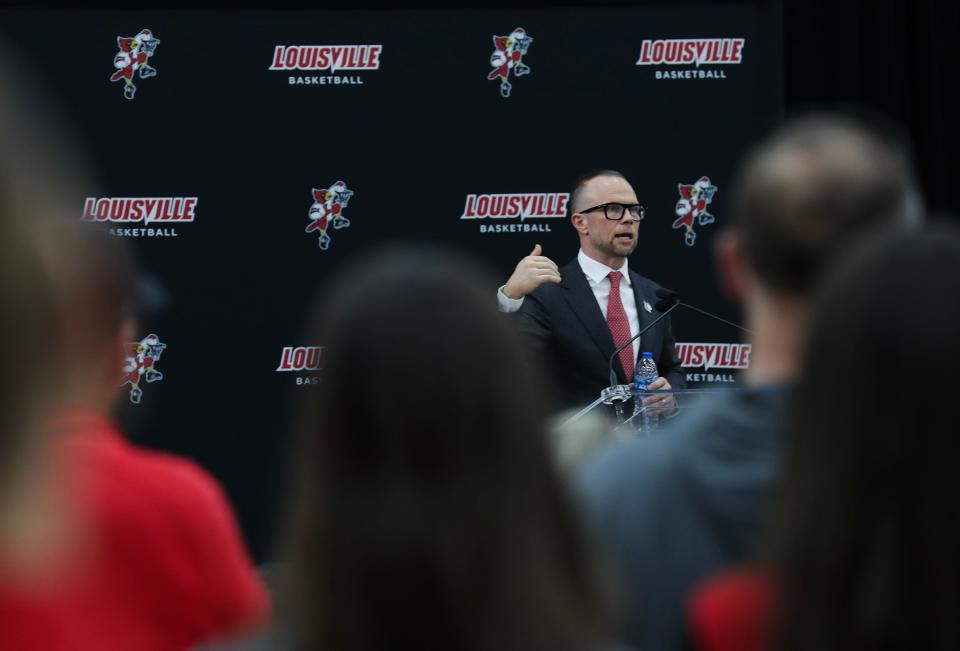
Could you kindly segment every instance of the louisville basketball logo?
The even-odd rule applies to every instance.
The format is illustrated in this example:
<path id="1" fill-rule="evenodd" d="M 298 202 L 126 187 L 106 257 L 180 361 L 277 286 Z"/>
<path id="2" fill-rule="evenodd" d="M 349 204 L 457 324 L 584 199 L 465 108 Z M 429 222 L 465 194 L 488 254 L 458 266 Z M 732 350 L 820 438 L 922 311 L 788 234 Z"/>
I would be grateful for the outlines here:
<path id="1" fill-rule="evenodd" d="M 117 37 L 118 53 L 114 56 L 113 64 L 116 71 L 109 79 L 113 82 L 124 80 L 124 97 L 129 100 L 134 99 L 137 88 L 133 80 L 136 72 L 140 79 L 146 79 L 157 75 L 157 70 L 147 62 L 153 56 L 160 41 L 154 37 L 150 30 L 145 29 L 133 37 Z"/>
<path id="2" fill-rule="evenodd" d="M 331 239 L 328 231 L 331 226 L 336 230 L 348 227 L 352 224 L 343 213 L 354 193 L 346 185 L 343 181 L 338 181 L 326 189 L 312 189 L 313 204 L 309 208 L 308 215 L 310 222 L 304 231 L 308 233 L 319 231 L 319 248 L 326 251 L 329 247 Z"/>
<path id="3" fill-rule="evenodd" d="M 512 90 L 512 85 L 509 80 L 511 73 L 516 77 L 521 77 L 530 73 L 530 67 L 523 63 L 523 59 L 534 39 L 528 35 L 523 28 L 518 27 L 508 35 L 504 36 L 493 35 L 495 49 L 490 57 L 490 65 L 494 68 L 488 75 L 488 80 L 500 79 L 500 94 L 505 98 L 510 97 Z"/>
<path id="4" fill-rule="evenodd" d="M 705 226 L 714 222 L 716 218 L 706 210 L 711 203 L 717 190 L 716 186 L 712 185 L 708 177 L 703 176 L 693 184 L 677 184 L 680 196 L 675 208 L 677 218 L 673 223 L 673 229 L 685 228 L 685 244 L 690 247 L 695 244 L 697 234 L 694 229 L 695 223 L 701 226 Z"/>
<path id="5" fill-rule="evenodd" d="M 127 353 L 121 386 L 130 385 L 129 397 L 132 404 L 140 404 L 143 392 L 140 386 L 142 382 L 151 383 L 162 380 L 164 375 L 156 369 L 156 365 L 166 347 L 155 334 L 150 334 L 138 342 L 132 342 L 127 345 Z"/>
<path id="6" fill-rule="evenodd" d="M 281 353 L 281 360 L 275 372 L 289 373 L 293 375 L 297 386 L 318 385 L 321 381 L 317 372 L 321 370 L 324 350 L 323 346 L 284 346 Z"/>

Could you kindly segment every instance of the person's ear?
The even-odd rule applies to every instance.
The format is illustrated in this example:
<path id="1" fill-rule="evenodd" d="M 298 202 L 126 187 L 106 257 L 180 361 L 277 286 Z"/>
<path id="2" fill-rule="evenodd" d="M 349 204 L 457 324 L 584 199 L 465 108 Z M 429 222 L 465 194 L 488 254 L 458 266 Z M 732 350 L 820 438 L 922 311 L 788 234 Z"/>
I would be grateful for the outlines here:
<path id="1" fill-rule="evenodd" d="M 728 228 L 720 232 L 714 239 L 714 253 L 719 282 L 722 290 L 728 298 L 737 303 L 743 303 L 748 292 L 749 282 L 749 273 L 744 255 L 743 242 L 741 235 L 734 229 Z"/>
<path id="2" fill-rule="evenodd" d="M 573 226 L 577 232 L 583 235 L 588 235 L 587 218 L 583 213 L 573 213 L 570 218 Z"/>

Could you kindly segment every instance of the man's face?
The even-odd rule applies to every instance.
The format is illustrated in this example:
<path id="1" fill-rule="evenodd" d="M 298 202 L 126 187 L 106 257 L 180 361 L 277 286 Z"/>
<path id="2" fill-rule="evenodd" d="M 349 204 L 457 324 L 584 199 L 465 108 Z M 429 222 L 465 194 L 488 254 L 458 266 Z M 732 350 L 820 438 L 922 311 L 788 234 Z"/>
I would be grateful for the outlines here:
<path id="1" fill-rule="evenodd" d="M 639 226 L 639 222 L 632 219 L 628 211 L 620 221 L 607 220 L 602 208 L 582 215 L 580 227 L 575 223 L 579 232 L 587 238 L 583 245 L 591 247 L 601 256 L 621 258 L 629 256 L 636 248 Z M 620 177 L 608 176 L 600 176 L 588 181 L 579 198 L 579 204 L 575 208 L 579 211 L 601 204 L 610 203 L 634 204 L 638 203 L 635 192 L 628 182 Z"/>

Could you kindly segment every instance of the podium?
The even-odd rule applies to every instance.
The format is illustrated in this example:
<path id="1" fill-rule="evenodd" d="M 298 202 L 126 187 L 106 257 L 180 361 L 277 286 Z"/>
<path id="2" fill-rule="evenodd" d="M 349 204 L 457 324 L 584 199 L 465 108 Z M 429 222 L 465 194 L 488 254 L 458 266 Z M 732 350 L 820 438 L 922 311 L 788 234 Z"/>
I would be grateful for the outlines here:
<path id="1" fill-rule="evenodd" d="M 560 423 L 558 429 L 574 426 L 585 419 L 600 419 L 611 424 L 614 429 L 626 432 L 645 433 L 642 425 L 644 413 L 649 413 L 657 418 L 661 425 L 676 418 L 682 418 L 685 413 L 697 408 L 706 400 L 743 390 L 738 388 L 710 389 L 687 389 L 644 392 L 644 398 L 663 396 L 672 397 L 672 405 L 666 410 L 636 404 L 629 385 L 619 385 L 604 390 L 597 399 Z"/>
<path id="2" fill-rule="evenodd" d="M 740 388 L 708 389 L 691 389 L 647 392 L 645 396 L 669 395 L 673 398 L 671 410 L 659 417 L 659 427 L 645 430 L 642 426 L 642 408 L 637 409 L 628 385 L 621 385 L 605 391 L 602 396 L 572 415 L 562 415 L 553 421 L 548 428 L 551 447 L 559 468 L 566 474 L 574 474 L 592 454 L 614 442 L 669 434 L 668 430 L 676 421 L 678 425 L 690 413 L 700 408 L 705 402 L 745 390 Z"/>
<path id="3" fill-rule="evenodd" d="M 689 414 L 701 408 L 706 402 L 743 391 L 739 388 L 715 389 L 680 389 L 668 391 L 648 391 L 644 397 L 663 395 L 672 397 L 671 407 L 668 412 L 658 416 L 659 426 L 652 429 L 643 429 L 642 424 L 643 407 L 636 408 L 628 385 L 621 385 L 609 391 L 572 415 L 560 415 L 548 427 L 551 448 L 558 466 L 565 475 L 573 476 L 594 453 L 614 442 L 660 435 L 675 427 L 682 427 L 685 419 Z"/>

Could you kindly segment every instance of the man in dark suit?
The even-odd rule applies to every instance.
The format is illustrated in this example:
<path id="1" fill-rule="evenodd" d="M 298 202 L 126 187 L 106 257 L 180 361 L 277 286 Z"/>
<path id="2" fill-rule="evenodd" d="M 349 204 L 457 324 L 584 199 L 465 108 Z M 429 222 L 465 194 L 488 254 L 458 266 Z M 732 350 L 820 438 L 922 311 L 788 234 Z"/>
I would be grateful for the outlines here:
<path id="1" fill-rule="evenodd" d="M 587 174 L 579 179 L 570 198 L 571 222 L 580 239 L 580 251 L 577 257 L 561 269 L 541 252 L 539 245 L 521 261 L 508 281 L 497 293 L 501 311 L 516 312 L 520 330 L 532 341 L 554 380 L 557 407 L 570 408 L 581 407 L 595 400 L 610 383 L 608 361 L 613 352 L 659 316 L 655 309 L 657 284 L 628 269 L 627 258 L 636 247 L 640 222 L 645 212 L 631 186 L 620 172 L 609 170 Z M 653 391 L 685 387 L 684 375 L 677 356 L 668 316 L 623 350 L 614 361 L 614 369 L 621 384 L 632 381 L 635 366 L 642 352 L 651 352 L 661 375 L 650 387 Z M 669 403 L 669 397 L 661 396 L 657 401 Z"/>

